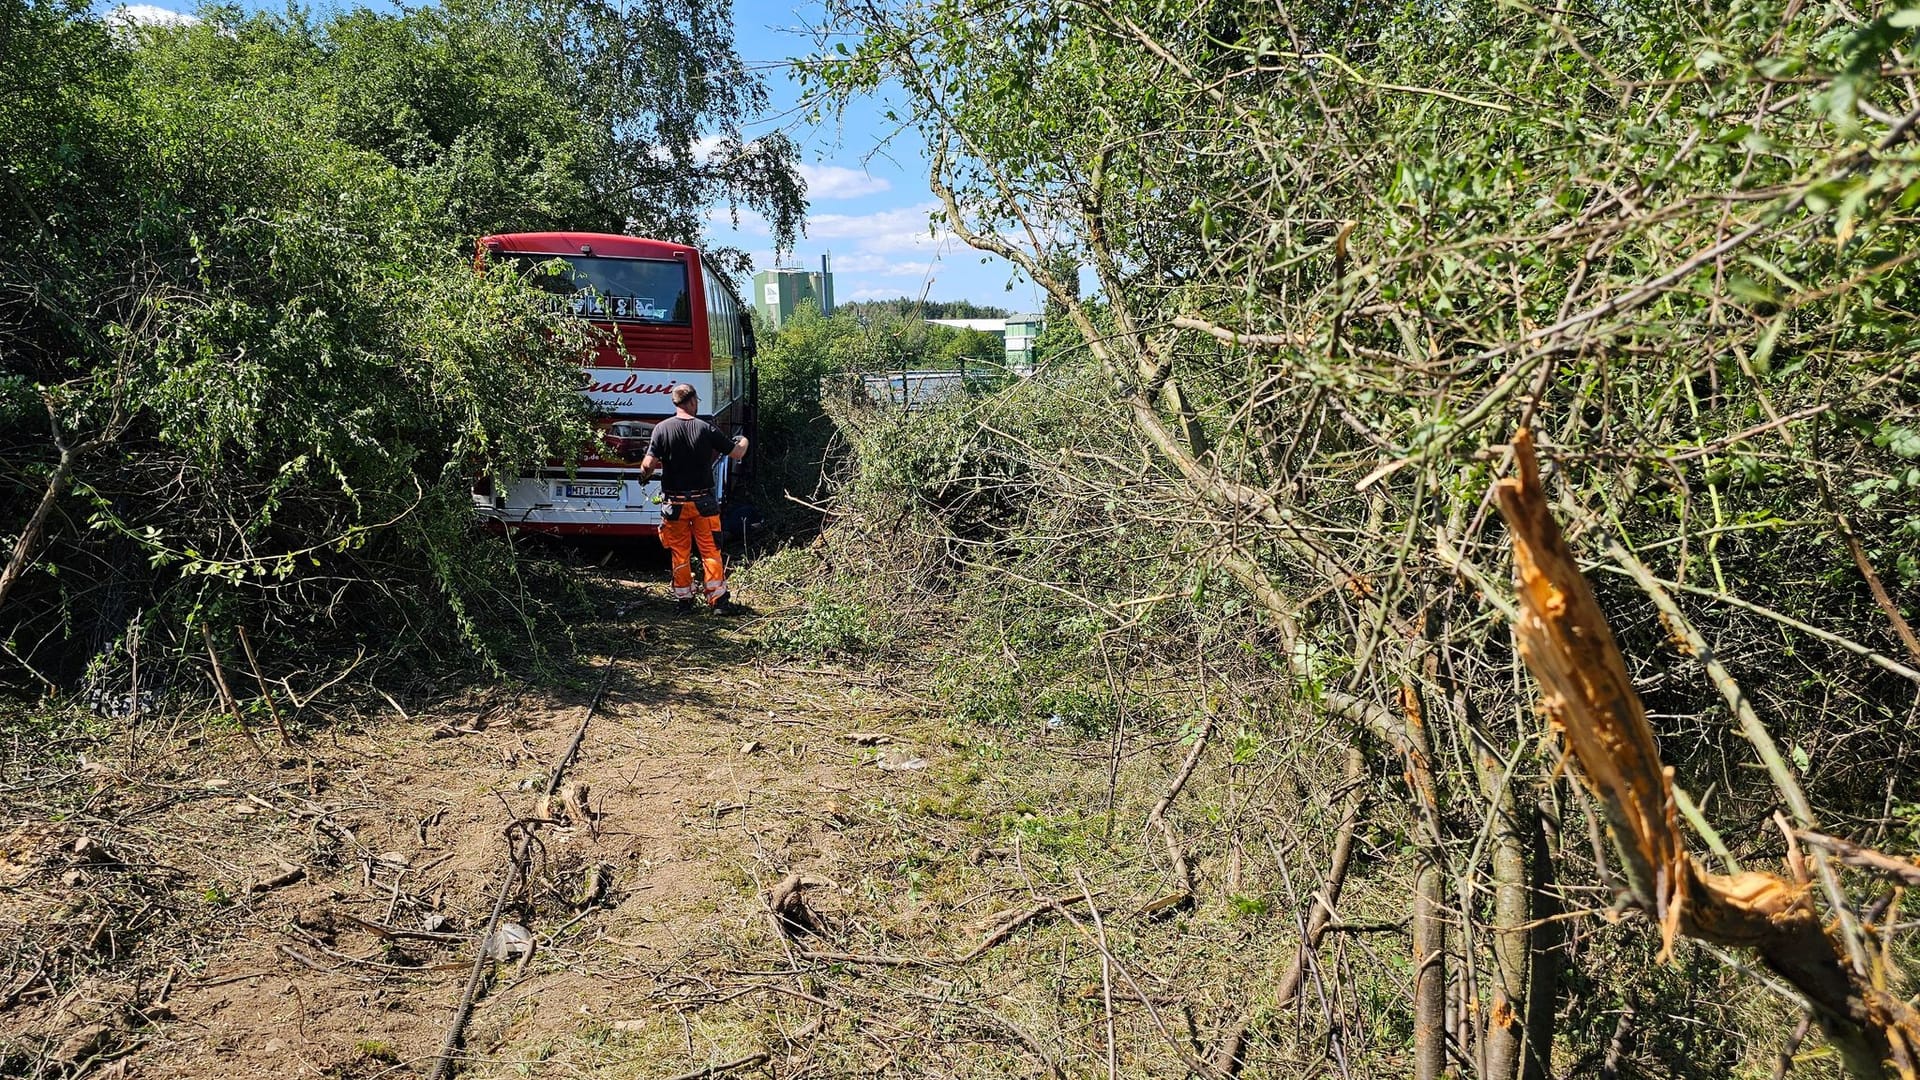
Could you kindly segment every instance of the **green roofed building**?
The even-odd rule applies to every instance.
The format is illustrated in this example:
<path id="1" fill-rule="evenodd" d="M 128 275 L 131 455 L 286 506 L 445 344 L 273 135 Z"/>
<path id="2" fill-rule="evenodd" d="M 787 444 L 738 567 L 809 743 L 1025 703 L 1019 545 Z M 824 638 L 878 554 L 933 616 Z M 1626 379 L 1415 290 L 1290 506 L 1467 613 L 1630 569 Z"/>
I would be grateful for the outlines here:
<path id="1" fill-rule="evenodd" d="M 780 329 L 804 301 L 812 300 L 823 315 L 831 315 L 834 309 L 833 281 L 828 256 L 822 255 L 820 271 L 815 272 L 799 267 L 781 267 L 754 274 L 752 300 L 767 325 L 774 330 Z"/>

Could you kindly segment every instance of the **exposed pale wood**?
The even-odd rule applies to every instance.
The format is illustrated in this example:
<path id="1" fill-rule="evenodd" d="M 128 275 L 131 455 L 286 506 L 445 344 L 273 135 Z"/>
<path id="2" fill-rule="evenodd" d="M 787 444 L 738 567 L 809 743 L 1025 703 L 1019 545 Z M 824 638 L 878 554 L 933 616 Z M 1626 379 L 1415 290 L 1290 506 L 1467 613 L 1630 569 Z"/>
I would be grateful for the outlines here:
<path id="1" fill-rule="evenodd" d="M 1656 921 L 1666 956 L 1679 937 L 1754 949 L 1771 969 L 1803 994 L 1848 1072 L 1855 1077 L 1920 1076 L 1920 1021 L 1906 1003 L 1879 989 L 1845 960 L 1841 945 L 1828 934 L 1803 885 L 1754 871 L 1728 876 L 1709 873 L 1688 855 L 1678 826 L 1669 773 L 1662 764 L 1649 723 L 1604 616 L 1550 512 L 1529 433 L 1523 429 L 1513 438 L 1517 474 L 1499 482 L 1496 495 L 1511 531 L 1521 614 L 1514 631 L 1523 657 L 1540 686 L 1542 707 L 1563 738 L 1581 779 L 1601 803 L 1624 868 L 1632 900 Z"/>

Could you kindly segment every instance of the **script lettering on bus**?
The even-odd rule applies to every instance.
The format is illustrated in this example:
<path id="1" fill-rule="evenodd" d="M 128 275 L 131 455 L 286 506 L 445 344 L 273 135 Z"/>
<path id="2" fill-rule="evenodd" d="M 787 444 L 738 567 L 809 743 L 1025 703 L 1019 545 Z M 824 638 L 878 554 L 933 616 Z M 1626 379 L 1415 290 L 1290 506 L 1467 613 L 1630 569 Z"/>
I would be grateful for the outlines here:
<path id="1" fill-rule="evenodd" d="M 618 381 L 594 381 L 590 375 L 585 390 L 589 393 L 622 393 L 663 394 L 668 392 L 673 384 L 669 382 L 643 383 L 638 375 L 628 375 L 625 379 Z"/>

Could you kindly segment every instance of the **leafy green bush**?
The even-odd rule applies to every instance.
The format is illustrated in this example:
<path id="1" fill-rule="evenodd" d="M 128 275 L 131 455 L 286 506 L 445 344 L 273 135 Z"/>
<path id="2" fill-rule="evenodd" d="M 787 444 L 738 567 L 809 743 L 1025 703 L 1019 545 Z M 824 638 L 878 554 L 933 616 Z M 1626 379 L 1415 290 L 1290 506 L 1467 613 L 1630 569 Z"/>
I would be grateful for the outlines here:
<path id="1" fill-rule="evenodd" d="M 476 273 L 470 252 L 477 233 L 541 228 L 640 229 L 680 240 L 698 237 L 700 210 L 715 198 L 738 198 L 770 214 L 788 236 L 801 203 L 789 145 L 777 137 L 742 149 L 737 124 L 764 94 L 733 58 L 726 28 L 697 3 L 626 14 L 585 3 L 464 0 L 397 13 L 243 15 L 217 7 L 197 26 L 108 29 L 76 1 L 0 4 L 0 356 L 0 554 L 11 557 L 0 595 L 5 682 L 70 680 L 143 612 L 149 650 L 188 649 L 192 623 L 252 625 L 255 637 L 306 653 L 359 646 L 377 655 L 498 663 L 509 640 L 536 654 L 562 636 L 537 620 L 537 591 L 503 545 L 475 533 L 468 487 L 474 478 L 573 454 L 590 434 L 576 386 L 586 327 L 555 313 L 506 269 Z M 717 126 L 736 152 L 696 159 L 694 141 Z"/>
<path id="2" fill-rule="evenodd" d="M 823 377 L 862 368 L 875 360 L 871 344 L 859 324 L 849 315 L 822 316 L 817 305 L 808 300 L 799 306 L 776 333 L 762 329 L 756 362 L 759 380 L 761 432 L 770 440 L 776 454 L 808 442 L 809 430 L 817 431 L 822 420 L 821 384 Z"/>

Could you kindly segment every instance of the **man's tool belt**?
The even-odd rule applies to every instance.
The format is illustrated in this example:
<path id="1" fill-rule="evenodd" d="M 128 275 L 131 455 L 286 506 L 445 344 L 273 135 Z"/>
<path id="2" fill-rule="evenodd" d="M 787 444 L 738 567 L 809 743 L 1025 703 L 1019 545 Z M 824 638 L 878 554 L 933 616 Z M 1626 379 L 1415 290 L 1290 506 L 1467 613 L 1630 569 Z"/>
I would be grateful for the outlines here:
<path id="1" fill-rule="evenodd" d="M 665 496 L 666 504 L 662 510 L 662 519 L 668 521 L 677 520 L 682 506 L 691 502 L 697 515 L 704 517 L 717 516 L 721 510 L 721 502 L 710 490 L 697 492 L 669 494 Z"/>

